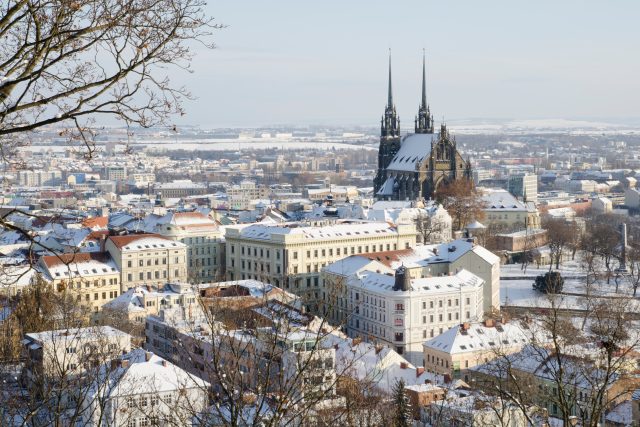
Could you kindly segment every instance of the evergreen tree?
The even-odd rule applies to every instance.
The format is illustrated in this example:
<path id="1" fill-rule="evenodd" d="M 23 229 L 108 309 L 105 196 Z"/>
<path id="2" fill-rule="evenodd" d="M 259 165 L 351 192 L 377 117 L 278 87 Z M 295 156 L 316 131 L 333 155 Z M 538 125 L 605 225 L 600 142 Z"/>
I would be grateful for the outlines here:
<path id="1" fill-rule="evenodd" d="M 398 379 L 395 384 L 392 392 L 395 409 L 394 422 L 394 427 L 408 427 L 412 425 L 412 415 L 410 402 L 405 390 L 405 383 L 403 379 Z"/>

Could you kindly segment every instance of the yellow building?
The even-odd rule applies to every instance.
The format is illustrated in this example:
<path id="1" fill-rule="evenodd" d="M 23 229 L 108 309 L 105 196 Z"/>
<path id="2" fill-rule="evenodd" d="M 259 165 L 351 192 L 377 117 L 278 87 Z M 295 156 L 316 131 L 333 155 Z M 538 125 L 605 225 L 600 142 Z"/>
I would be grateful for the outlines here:
<path id="1" fill-rule="evenodd" d="M 254 279 L 266 282 L 303 297 L 307 302 L 307 309 L 316 310 L 317 301 L 320 300 L 323 286 L 320 274 L 322 268 L 331 263 L 350 255 L 370 252 L 395 250 L 414 247 L 416 242 L 416 230 L 413 224 L 393 226 L 385 222 L 345 221 L 324 225 L 309 225 L 304 223 L 254 224 L 246 226 L 229 226 L 226 230 L 226 270 L 228 280 Z"/>
<path id="2" fill-rule="evenodd" d="M 41 272 L 44 279 L 52 283 L 59 292 L 66 292 L 72 294 L 76 300 L 86 306 L 93 312 L 99 311 L 104 304 L 118 297 L 121 289 L 120 278 L 120 271 L 114 261 L 108 253 L 100 252 L 65 254 L 40 257 L 37 269 Z"/>
<path id="3" fill-rule="evenodd" d="M 541 228 L 541 224 L 539 212 L 534 202 L 522 202 L 517 199 L 506 190 L 498 189 L 481 189 L 483 194 L 482 198 L 485 205 L 484 210 L 485 214 L 484 225 L 504 231 L 516 231 L 526 229 L 537 229 Z"/>

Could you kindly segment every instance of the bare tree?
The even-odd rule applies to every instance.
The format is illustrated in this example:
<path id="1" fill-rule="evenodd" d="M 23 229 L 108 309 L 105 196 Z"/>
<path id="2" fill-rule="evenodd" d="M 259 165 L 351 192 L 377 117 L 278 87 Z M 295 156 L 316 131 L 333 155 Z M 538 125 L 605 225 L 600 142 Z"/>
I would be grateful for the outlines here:
<path id="1" fill-rule="evenodd" d="M 553 268 L 554 263 L 556 269 L 559 269 L 562 259 L 563 254 L 574 240 L 577 233 L 577 228 L 573 222 L 568 222 L 563 219 L 559 219 L 549 218 L 544 221 L 542 227 L 547 230 L 548 240 L 548 244 L 550 252 L 550 272 Z"/>
<path id="2" fill-rule="evenodd" d="M 45 126 L 59 124 L 65 126 L 59 133 L 84 148 L 87 157 L 91 158 L 94 151 L 95 121 L 97 117 L 115 117 L 129 124 L 148 126 L 164 122 L 170 115 L 184 113 L 180 101 L 191 96 L 184 88 L 173 86 L 166 75 L 164 67 L 173 66 L 188 70 L 192 52 L 189 42 L 200 41 L 209 47 L 213 46 L 208 37 L 212 29 L 219 28 L 203 12 L 203 0 L 94 0 L 74 1 L 52 0 L 11 0 L 0 6 L 0 154 L 5 161 L 9 159 L 16 148 L 27 140 L 31 132 Z"/>
<path id="3" fill-rule="evenodd" d="M 549 309 L 526 324 L 530 342 L 522 352 L 506 355 L 501 355 L 478 370 L 479 378 L 487 381 L 486 391 L 510 398 L 528 414 L 533 407 L 546 408 L 551 414 L 558 417 L 566 424 L 577 414 L 583 426 L 595 427 L 599 424 L 606 410 L 629 395 L 638 385 L 631 374 L 636 367 L 629 360 L 630 356 L 637 351 L 640 337 L 634 329 L 629 314 L 632 309 L 628 302 L 620 299 L 594 299 L 584 330 L 579 329 L 580 319 L 568 308 L 562 296 L 549 296 Z"/>
<path id="4" fill-rule="evenodd" d="M 468 224 L 475 220 L 482 220 L 484 217 L 484 202 L 481 195 L 474 186 L 472 181 L 465 179 L 457 179 L 438 188 L 437 195 L 438 200 L 450 214 L 452 218 L 454 229 L 459 230 Z"/>

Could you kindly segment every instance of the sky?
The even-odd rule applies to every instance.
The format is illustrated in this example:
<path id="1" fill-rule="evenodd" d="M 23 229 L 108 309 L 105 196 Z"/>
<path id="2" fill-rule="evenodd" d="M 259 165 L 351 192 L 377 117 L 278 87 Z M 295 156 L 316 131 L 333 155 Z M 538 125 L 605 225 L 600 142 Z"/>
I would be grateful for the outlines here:
<path id="1" fill-rule="evenodd" d="M 191 75 L 178 71 L 171 76 L 176 84 L 183 84 L 199 99 L 185 103 L 186 113 L 177 123 L 199 125 L 205 128 L 287 125 L 349 125 L 378 126 L 386 101 L 388 52 L 392 55 L 394 100 L 404 127 L 412 124 L 420 101 L 422 50 L 427 52 L 427 94 L 436 122 L 469 119 L 473 121 L 554 118 L 617 121 L 640 117 L 640 1 L 514 0 L 397 1 L 357 0 L 209 0 L 206 11 L 225 27 L 212 35 L 217 48 L 209 51 L 196 45 Z"/>

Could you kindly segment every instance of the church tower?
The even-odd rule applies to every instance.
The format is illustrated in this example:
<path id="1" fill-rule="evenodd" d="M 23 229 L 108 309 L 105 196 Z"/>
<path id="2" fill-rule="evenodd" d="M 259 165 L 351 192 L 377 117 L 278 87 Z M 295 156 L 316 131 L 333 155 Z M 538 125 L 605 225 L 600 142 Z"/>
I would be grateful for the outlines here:
<path id="1" fill-rule="evenodd" d="M 391 65 L 391 56 L 389 53 L 388 90 L 388 96 L 387 103 L 383 117 L 381 119 L 381 135 L 378 156 L 378 170 L 374 182 L 374 194 L 376 194 L 386 180 L 386 169 L 389 164 L 400 148 L 400 120 L 397 114 L 395 106 L 393 102 Z"/>
<path id="2" fill-rule="evenodd" d="M 426 87 L 426 72 L 425 55 L 423 50 L 422 88 L 422 92 L 421 105 L 420 103 L 418 114 L 415 120 L 415 134 L 434 134 L 434 122 L 431 114 L 429 105 L 427 104 Z"/>

